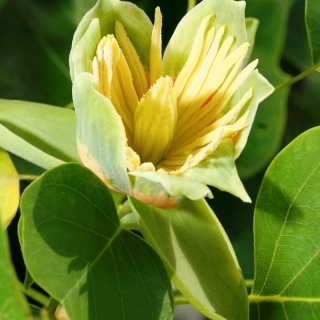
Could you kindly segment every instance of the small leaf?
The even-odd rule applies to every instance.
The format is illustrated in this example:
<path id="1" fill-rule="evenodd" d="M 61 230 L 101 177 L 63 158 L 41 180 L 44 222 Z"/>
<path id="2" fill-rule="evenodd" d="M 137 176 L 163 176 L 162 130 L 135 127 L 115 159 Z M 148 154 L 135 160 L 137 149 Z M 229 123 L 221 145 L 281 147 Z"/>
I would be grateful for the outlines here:
<path id="1" fill-rule="evenodd" d="M 0 209 L 2 224 L 5 228 L 9 225 L 11 221 L 14 217 L 17 211 L 19 204 L 20 194 L 19 181 L 18 174 L 12 162 L 8 153 L 4 150 L 0 148 Z"/>
<path id="2" fill-rule="evenodd" d="M 65 164 L 47 172 L 28 187 L 21 198 L 22 249 L 26 265 L 30 274 L 35 281 L 64 306 L 71 320 L 102 319 L 109 317 L 116 319 L 172 319 L 173 301 L 170 281 L 161 260 L 154 250 L 143 240 L 129 231 L 122 229 L 112 198 L 105 184 L 88 169 L 77 164 Z"/>
<path id="3" fill-rule="evenodd" d="M 264 178 L 257 201 L 255 216 L 255 281 L 252 293 L 250 297 L 252 318 L 261 320 L 274 319 L 320 319 L 320 296 L 319 275 L 320 253 L 319 247 L 320 209 L 320 199 L 319 195 L 320 185 L 320 126 L 306 132 L 301 135 L 289 145 L 277 156 L 268 169 Z"/>
<path id="4" fill-rule="evenodd" d="M 316 64 L 320 62 L 320 4 L 318 0 L 306 0 L 305 5 L 305 17 L 309 43 L 312 59 L 313 64 Z"/>
<path id="5" fill-rule="evenodd" d="M 138 201 L 130 197 L 131 206 L 139 221 L 139 225 L 144 237 L 158 253 L 164 262 L 172 280 L 179 290 L 198 310 L 211 319 L 226 319 L 231 320 L 248 318 L 248 307 L 247 294 L 240 268 L 229 240 L 217 218 L 204 200 L 191 201 L 186 205 L 177 209 L 163 210 Z"/>
<path id="6" fill-rule="evenodd" d="M 6 231 L 3 231 L 1 221 L 0 222 L 0 287 L 0 320 L 23 320 L 31 318 L 31 312 L 27 306 L 27 302 L 25 298 L 21 293 L 16 285 L 17 281 L 15 277 L 14 271 L 10 261 L 9 262 L 8 245 Z M 0 209 L 0 215 L 1 213 L 1 207 Z"/>

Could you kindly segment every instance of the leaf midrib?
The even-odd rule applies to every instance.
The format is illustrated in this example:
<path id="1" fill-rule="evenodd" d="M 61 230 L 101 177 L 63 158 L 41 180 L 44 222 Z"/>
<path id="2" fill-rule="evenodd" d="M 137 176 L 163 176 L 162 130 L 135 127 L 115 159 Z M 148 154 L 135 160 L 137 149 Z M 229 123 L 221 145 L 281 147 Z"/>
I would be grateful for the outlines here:
<path id="1" fill-rule="evenodd" d="M 269 302 L 277 302 L 281 303 L 288 302 L 297 302 L 320 303 L 320 297 L 315 298 L 307 297 L 299 297 L 276 295 L 265 296 L 261 295 L 256 295 L 253 294 L 249 295 L 249 301 L 250 303 Z"/>

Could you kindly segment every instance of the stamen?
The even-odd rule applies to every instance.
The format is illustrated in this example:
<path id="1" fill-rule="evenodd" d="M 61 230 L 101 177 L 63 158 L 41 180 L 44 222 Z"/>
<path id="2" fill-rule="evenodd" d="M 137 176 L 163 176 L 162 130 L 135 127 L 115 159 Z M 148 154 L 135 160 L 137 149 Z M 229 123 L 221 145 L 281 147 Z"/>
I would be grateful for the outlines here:
<path id="1" fill-rule="evenodd" d="M 174 90 L 178 99 L 182 92 L 188 80 L 192 73 L 197 67 L 198 63 L 202 60 L 203 56 L 207 53 L 208 46 L 203 44 L 207 42 L 205 38 L 206 30 L 208 26 L 209 21 L 212 16 L 208 16 L 203 19 L 195 37 L 191 50 L 190 54 L 184 66 L 177 77 L 174 86 Z M 215 34 L 211 31 L 210 35 L 211 37 Z M 183 110 L 179 111 L 179 113 Z"/>
<path id="2" fill-rule="evenodd" d="M 231 82 L 235 79 L 235 75 L 240 70 L 244 58 L 247 52 L 248 44 L 245 43 L 226 58 L 220 63 L 220 67 L 215 69 L 217 70 L 209 74 L 206 81 L 201 89 L 199 95 L 192 103 L 183 115 L 179 121 L 173 144 L 173 147 L 179 145 L 192 138 L 200 131 L 211 123 L 217 116 L 221 112 L 220 101 L 222 98 L 226 97 L 227 93 L 226 91 Z M 207 103 L 206 100 L 211 96 L 213 97 Z"/>
<path id="3" fill-rule="evenodd" d="M 214 122 L 210 125 L 205 127 L 205 126 L 200 125 L 203 129 L 197 134 L 193 135 L 192 139 L 187 140 L 184 144 L 185 145 L 190 144 L 192 140 L 196 139 L 209 133 L 219 128 L 220 127 L 229 125 L 234 123 L 240 113 L 246 105 L 248 101 L 252 98 L 253 94 L 253 90 L 251 87 L 244 95 L 240 101 L 228 112 L 222 117 L 218 120 Z"/>
<path id="4" fill-rule="evenodd" d="M 179 111 L 185 110 L 189 105 L 193 101 L 197 95 L 210 70 L 217 70 L 217 68 L 210 68 L 213 64 L 218 65 L 224 59 L 228 52 L 231 46 L 233 41 L 233 37 L 230 37 L 225 40 L 222 45 L 220 43 L 224 33 L 225 28 L 223 25 L 218 31 L 209 50 L 208 54 L 205 55 L 195 69 L 192 74 L 187 81 L 187 82 L 182 93 L 178 99 Z M 208 66 L 210 69 L 208 71 Z M 179 120 L 180 123 L 180 117 Z"/>
<path id="5" fill-rule="evenodd" d="M 132 75 L 126 60 L 122 52 L 120 52 L 120 55 L 119 60 L 117 64 L 117 75 L 120 86 L 121 84 L 121 89 L 127 106 L 127 110 L 131 113 L 132 119 L 133 119 L 136 108 L 139 100 L 133 84 L 133 82 Z"/>
<path id="6" fill-rule="evenodd" d="M 144 69 L 137 53 L 129 38 L 128 38 L 125 30 L 122 24 L 118 21 L 116 21 L 115 26 L 115 30 L 117 39 L 123 52 L 129 67 L 132 73 L 133 83 L 139 99 L 141 99 L 142 95 L 146 93 L 148 89 L 147 78 Z"/>
<path id="7" fill-rule="evenodd" d="M 258 60 L 257 59 L 253 61 L 248 65 L 235 77 L 230 85 L 227 89 L 224 95 L 220 101 L 219 100 L 220 111 L 217 109 L 215 109 L 216 114 L 218 115 L 217 111 L 218 112 L 220 113 L 225 107 L 230 100 L 233 96 L 236 91 L 241 85 L 248 77 L 258 64 Z"/>
<path id="8" fill-rule="evenodd" d="M 182 146 L 175 150 L 171 150 L 168 156 L 168 160 L 171 158 L 175 158 L 175 156 L 183 154 L 190 154 L 197 155 L 203 149 L 210 145 L 214 141 L 217 134 L 223 138 L 229 138 L 235 133 L 243 129 L 246 125 L 245 121 L 247 117 L 247 113 L 246 113 L 233 124 L 217 128 L 216 130 L 212 131 L 205 135 L 196 139 L 191 141 L 189 145 Z"/>
<path id="9" fill-rule="evenodd" d="M 160 77 L 162 73 L 162 59 L 161 48 L 162 44 L 161 37 L 162 17 L 159 6 L 157 7 L 155 11 L 155 21 L 152 33 L 150 52 L 150 86 L 152 86 Z"/>

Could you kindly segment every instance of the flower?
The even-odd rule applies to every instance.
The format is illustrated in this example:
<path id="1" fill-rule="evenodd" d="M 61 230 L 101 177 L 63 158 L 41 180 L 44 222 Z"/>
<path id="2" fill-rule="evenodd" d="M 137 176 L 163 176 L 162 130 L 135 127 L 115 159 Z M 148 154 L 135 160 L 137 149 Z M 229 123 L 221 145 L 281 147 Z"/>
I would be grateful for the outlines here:
<path id="1" fill-rule="evenodd" d="M 161 50 L 161 35 L 162 17 L 159 7 L 155 12 L 155 22 L 153 26 L 144 12 L 131 3 L 114 0 L 100 0 L 94 8 L 86 14 L 80 23 L 74 37 L 70 58 L 71 76 L 73 80 L 73 96 L 77 117 L 77 142 L 79 154 L 83 164 L 92 170 L 112 189 L 135 197 L 141 201 L 163 208 L 175 207 L 184 203 L 186 199 L 196 200 L 206 196 L 213 197 L 207 184 L 231 193 L 246 201 L 251 201 L 238 176 L 234 162 L 244 147 L 259 103 L 271 93 L 274 88 L 256 71 L 257 59 L 244 67 L 249 47 L 247 40 L 244 15 L 245 2 L 229 0 L 204 0 L 186 15 L 178 25 L 162 57 Z"/>

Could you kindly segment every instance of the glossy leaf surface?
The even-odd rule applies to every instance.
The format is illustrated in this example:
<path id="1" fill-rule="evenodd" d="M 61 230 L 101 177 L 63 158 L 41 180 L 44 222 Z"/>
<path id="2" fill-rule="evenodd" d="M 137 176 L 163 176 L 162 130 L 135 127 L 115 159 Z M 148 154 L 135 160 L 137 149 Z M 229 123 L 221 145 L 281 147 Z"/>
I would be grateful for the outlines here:
<path id="1" fill-rule="evenodd" d="M 163 210 L 140 202 L 130 197 L 132 208 L 139 220 L 140 228 L 145 238 L 160 255 L 166 266 L 171 279 L 180 291 L 198 310 L 211 319 L 248 319 L 248 308 L 247 295 L 240 269 L 228 238 L 218 220 L 208 206 L 205 200 L 191 201 L 186 205 L 177 209 Z"/>
<path id="2" fill-rule="evenodd" d="M 267 170 L 257 201 L 255 216 L 255 284 L 250 298 L 252 319 L 264 320 L 269 319 L 320 319 L 320 293 L 319 276 L 320 254 L 319 246 L 320 210 L 320 199 L 319 195 L 320 185 L 320 149 L 319 145 L 320 133 L 319 127 L 303 133 L 279 154 Z"/>
<path id="3" fill-rule="evenodd" d="M 65 307 L 71 320 L 112 318 L 113 319 L 171 319 L 173 306 L 170 281 L 161 260 L 151 247 L 140 238 L 121 227 L 112 198 L 106 186 L 89 170 L 77 164 L 66 164 L 49 171 L 29 186 L 22 197 L 21 212 L 22 249 L 26 265 L 33 279 Z"/>

